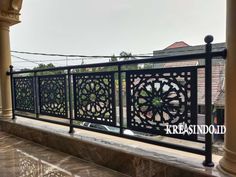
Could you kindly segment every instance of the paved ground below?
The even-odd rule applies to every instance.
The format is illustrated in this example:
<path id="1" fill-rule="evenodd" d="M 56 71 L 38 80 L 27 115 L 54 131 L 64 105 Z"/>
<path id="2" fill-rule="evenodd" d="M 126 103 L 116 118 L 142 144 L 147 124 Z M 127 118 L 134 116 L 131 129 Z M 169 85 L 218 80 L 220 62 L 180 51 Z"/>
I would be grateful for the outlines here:
<path id="1" fill-rule="evenodd" d="M 94 164 L 77 158 L 73 156 L 63 153 L 54 150 L 31 142 L 0 131 L 0 177 L 57 177 L 127 177 L 127 176 L 117 172 Z"/>

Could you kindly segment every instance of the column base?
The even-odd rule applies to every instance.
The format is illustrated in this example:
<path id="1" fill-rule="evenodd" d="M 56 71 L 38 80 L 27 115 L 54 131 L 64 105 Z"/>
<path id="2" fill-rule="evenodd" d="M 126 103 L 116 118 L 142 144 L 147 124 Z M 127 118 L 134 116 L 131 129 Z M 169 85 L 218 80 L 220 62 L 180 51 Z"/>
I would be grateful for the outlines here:
<path id="1" fill-rule="evenodd" d="M 7 119 L 12 118 L 12 109 L 2 109 L 2 111 L 0 115 L 0 118 Z"/>
<path id="2" fill-rule="evenodd" d="M 236 176 L 236 153 L 231 151 L 226 148 L 224 148 L 224 156 L 220 161 L 218 167 L 218 168 L 221 172 L 232 176 Z"/>

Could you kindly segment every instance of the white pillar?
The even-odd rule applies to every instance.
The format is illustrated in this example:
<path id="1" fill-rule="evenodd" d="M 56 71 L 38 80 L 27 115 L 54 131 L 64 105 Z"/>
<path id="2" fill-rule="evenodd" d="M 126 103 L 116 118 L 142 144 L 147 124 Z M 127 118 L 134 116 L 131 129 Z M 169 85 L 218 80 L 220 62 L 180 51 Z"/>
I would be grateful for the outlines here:
<path id="1" fill-rule="evenodd" d="M 227 50 L 226 69 L 226 73 L 225 78 L 226 82 L 225 89 L 225 121 L 226 129 L 224 149 L 224 155 L 219 164 L 220 164 L 219 167 L 222 171 L 227 173 L 233 176 L 236 176 L 236 0 L 227 0 L 227 11 L 226 38 Z"/>
<path id="2" fill-rule="evenodd" d="M 5 73 L 9 70 L 9 67 L 11 64 L 10 45 L 9 30 L 9 25 L 8 23 L 0 22 L 0 68 L 1 84 L 0 82 L 1 90 L 2 109 L 2 113 L 1 117 L 4 118 L 10 118 L 12 115 L 11 94 L 10 76 Z"/>
<path id="3" fill-rule="evenodd" d="M 0 0 L 0 93 L 1 91 L 0 98 L 0 104 L 2 112 L 0 116 L 2 117 L 0 118 L 7 118 L 11 117 L 12 113 L 11 92 L 10 78 L 11 77 L 6 74 L 9 69 L 9 67 L 11 64 L 10 42 L 10 38 L 9 33 L 10 26 L 14 25 L 20 22 L 19 19 L 20 14 L 19 12 L 21 8 L 22 4 L 22 0 Z"/>

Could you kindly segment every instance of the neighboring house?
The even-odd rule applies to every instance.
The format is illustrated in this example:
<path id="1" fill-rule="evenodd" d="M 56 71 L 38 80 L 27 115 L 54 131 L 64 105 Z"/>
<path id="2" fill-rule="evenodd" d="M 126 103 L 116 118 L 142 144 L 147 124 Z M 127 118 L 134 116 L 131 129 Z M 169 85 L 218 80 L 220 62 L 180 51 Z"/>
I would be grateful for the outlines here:
<path id="1" fill-rule="evenodd" d="M 224 59 L 217 59 L 212 61 L 212 104 L 214 107 L 215 112 L 215 116 L 218 119 L 214 119 L 215 123 L 217 120 L 217 124 L 223 124 L 224 120 L 224 85 L 225 67 L 225 63 Z M 180 42 L 176 42 L 166 48 L 162 50 L 159 50 L 153 51 L 153 55 L 161 57 L 167 56 L 186 55 L 184 54 L 203 53 L 205 50 L 205 45 L 190 46 L 181 40 Z M 205 112 L 205 73 L 204 68 L 200 68 L 199 70 L 198 68 L 198 113 L 200 114 L 204 114 Z M 189 66 L 204 65 L 204 60 L 202 59 L 196 59 L 196 60 L 177 62 L 171 62 L 167 63 L 155 64 L 152 66 L 155 68 L 161 68 L 174 67 Z M 212 45 L 212 51 L 222 51 L 225 47 L 225 43 L 218 43 Z"/>

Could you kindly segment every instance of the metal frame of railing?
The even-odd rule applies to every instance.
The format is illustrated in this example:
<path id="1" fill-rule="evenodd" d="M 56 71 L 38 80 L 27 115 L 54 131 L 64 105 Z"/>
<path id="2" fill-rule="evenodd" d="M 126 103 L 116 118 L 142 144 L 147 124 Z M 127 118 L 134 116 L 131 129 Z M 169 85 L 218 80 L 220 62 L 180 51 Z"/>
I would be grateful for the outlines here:
<path id="1" fill-rule="evenodd" d="M 137 123 L 130 120 L 134 113 L 131 113 L 135 106 L 128 105 L 127 123 L 129 121 L 129 127 L 124 126 L 123 98 L 122 94 L 123 90 L 123 81 L 122 74 L 126 74 L 126 82 L 128 82 L 128 87 L 133 89 L 133 91 L 129 91 L 129 98 L 127 98 L 128 102 L 134 104 L 138 103 L 134 101 L 129 101 L 136 99 L 132 97 L 134 89 L 127 80 L 143 72 L 145 72 L 138 77 L 145 75 L 156 77 L 155 72 L 159 73 L 160 76 L 164 77 L 166 73 L 164 73 L 162 69 L 142 70 L 122 70 L 122 66 L 134 64 L 153 63 L 181 61 L 201 59 L 205 59 L 205 65 L 201 66 L 190 67 L 182 67 L 167 70 L 170 74 L 174 72 L 181 73 L 182 71 L 190 76 L 182 76 L 188 79 L 197 79 L 196 72 L 198 68 L 205 68 L 205 106 L 206 104 L 205 125 L 212 125 L 211 115 L 212 101 L 212 59 L 217 58 L 226 58 L 226 49 L 222 51 L 212 52 L 212 46 L 213 36 L 206 36 L 205 39 L 206 45 L 204 53 L 162 57 L 152 57 L 144 59 L 133 60 L 114 62 L 89 64 L 74 66 L 59 67 L 53 68 L 24 71 L 13 71 L 13 66 L 10 66 L 10 70 L 8 73 L 11 78 L 11 83 L 13 119 L 17 116 L 22 116 L 28 118 L 69 126 L 69 133 L 74 133 L 74 127 L 76 127 L 87 130 L 99 132 L 131 139 L 175 149 L 203 155 L 205 156 L 205 161 L 202 163 L 206 166 L 214 166 L 212 159 L 212 135 L 208 133 L 205 136 L 205 141 L 199 141 L 196 139 L 190 139 L 188 140 L 205 143 L 205 150 L 161 141 L 156 141 L 135 136 L 124 134 L 124 129 L 139 130 L 146 133 L 153 133 L 153 131 L 149 131 L 141 126 L 134 124 Z M 101 110 L 105 104 L 109 104 L 110 105 L 106 108 L 107 112 L 102 114 L 104 117 L 100 117 L 96 120 L 94 120 L 97 116 L 95 108 L 89 116 L 88 114 L 89 119 L 88 119 L 79 113 L 81 112 L 85 113 L 80 106 L 85 103 L 79 100 L 83 98 L 80 96 L 81 83 L 89 81 L 94 81 L 94 84 L 99 84 L 97 80 L 104 81 L 103 88 L 107 87 L 107 93 L 100 96 L 104 99 L 108 94 L 110 97 L 105 99 L 115 102 L 111 99 L 115 86 L 109 83 L 114 81 L 114 73 L 116 74 L 118 82 L 119 118 L 119 125 L 113 120 L 117 121 L 116 114 L 114 119 L 114 106 L 112 103 L 104 103 L 100 108 Z M 49 113 L 43 115 L 49 115 L 55 117 L 62 117 L 69 119 L 69 123 L 60 122 L 48 119 L 44 119 L 40 117 L 42 110 L 49 111 L 41 102 L 46 102 L 51 99 L 54 99 L 62 103 L 54 104 L 60 106 L 60 108 L 51 108 Z M 75 120 L 98 123 L 116 127 L 119 128 L 119 133 L 104 131 L 74 124 Z M 111 66 L 116 66 L 118 70 L 110 72 L 96 72 L 92 74 L 84 73 L 71 73 L 75 69 L 102 67 L 108 67 Z M 18 101 L 19 97 L 15 96 L 18 94 L 17 87 L 21 92 L 22 88 L 25 92 L 24 95 L 20 94 L 21 99 L 23 98 L 20 103 L 26 107 L 31 101 L 31 105 L 26 110 L 17 108 Z M 58 71 L 61 70 L 65 70 L 66 74 L 53 74 L 49 76 L 40 76 L 39 73 L 51 71 Z M 59 97 L 55 98 L 55 95 L 49 93 L 53 90 L 60 90 Z M 29 112 L 30 108 L 34 115 L 20 114 L 15 111 Z M 33 76 L 19 77 L 18 74 L 33 73 Z M 189 110 L 197 111 L 197 103 L 191 103 L 194 108 Z M 53 112 L 54 109 L 66 110 L 65 114 L 61 115 L 62 112 L 55 111 Z M 21 83 L 27 82 L 28 86 L 16 85 L 18 81 Z M 58 84 L 58 80 L 61 80 L 63 84 Z M 45 91 L 49 84 L 51 88 Z M 90 87 L 85 84 L 83 88 Z M 130 125 L 139 126 L 135 128 Z M 196 83 L 192 85 L 196 88 Z M 27 95 L 30 100 L 26 100 Z M 46 92 L 41 95 L 39 94 L 42 92 Z M 45 94 L 46 98 L 42 98 Z M 194 117 L 195 113 L 193 115 L 189 115 Z M 32 80 L 26 80 L 30 78 Z M 48 79 L 50 77 L 53 79 Z"/>

